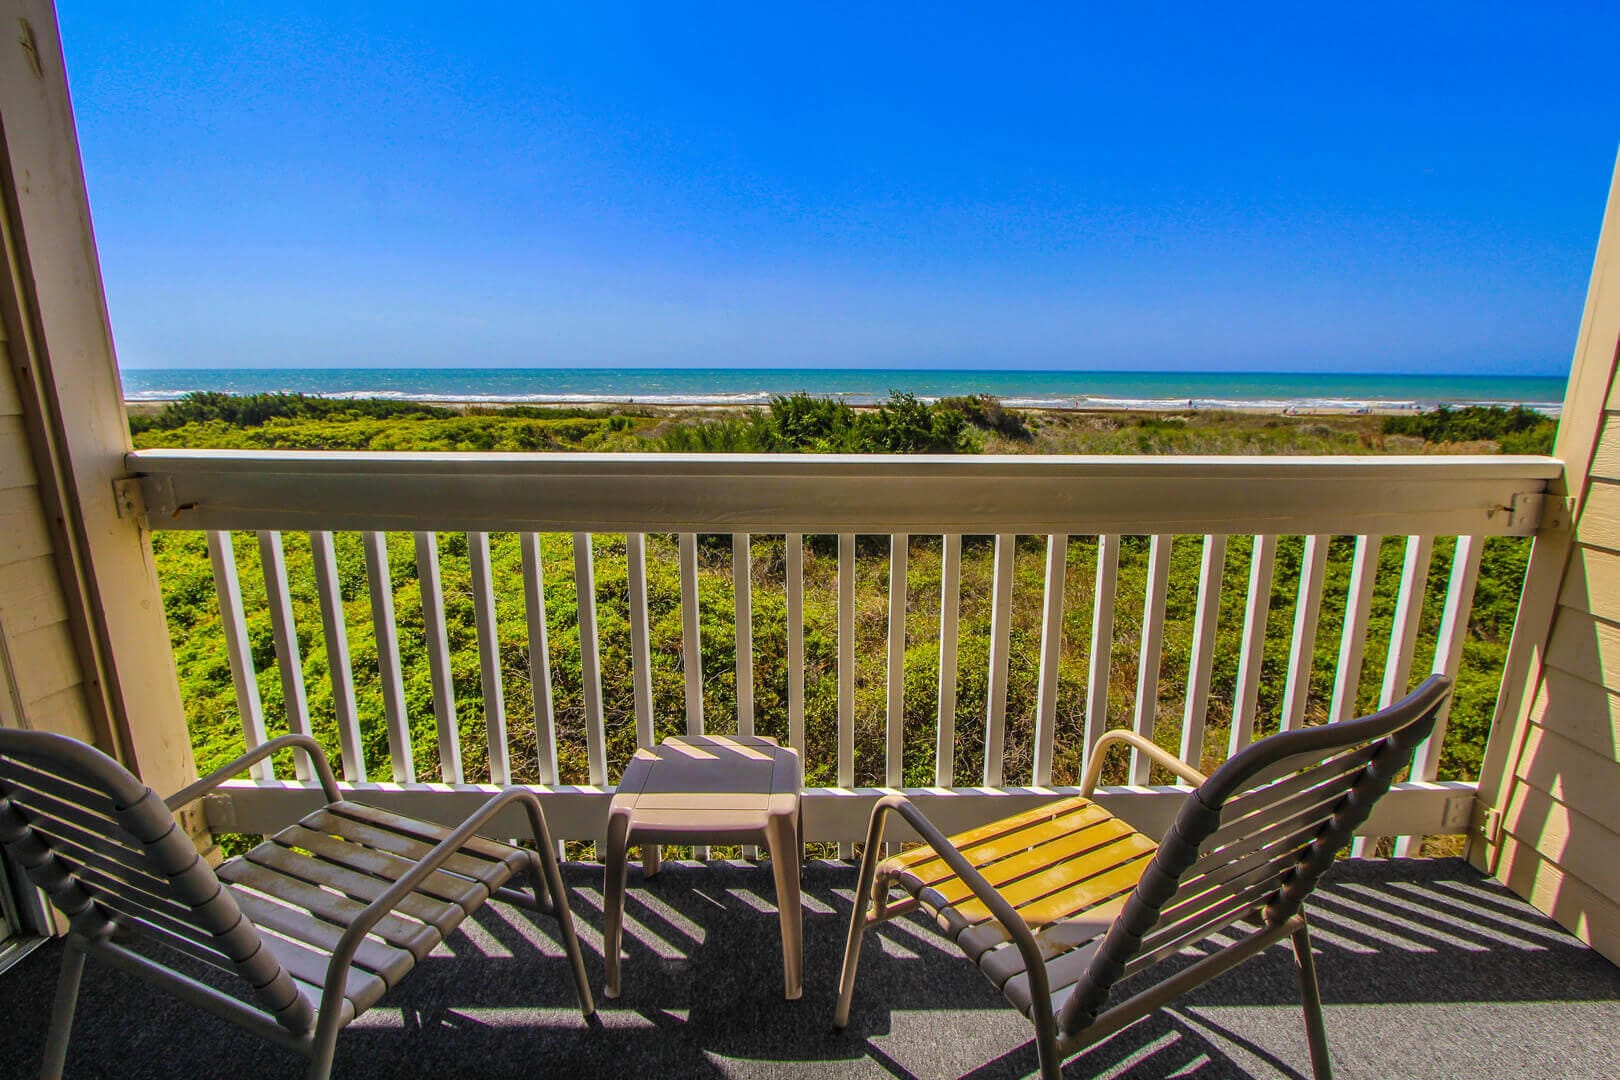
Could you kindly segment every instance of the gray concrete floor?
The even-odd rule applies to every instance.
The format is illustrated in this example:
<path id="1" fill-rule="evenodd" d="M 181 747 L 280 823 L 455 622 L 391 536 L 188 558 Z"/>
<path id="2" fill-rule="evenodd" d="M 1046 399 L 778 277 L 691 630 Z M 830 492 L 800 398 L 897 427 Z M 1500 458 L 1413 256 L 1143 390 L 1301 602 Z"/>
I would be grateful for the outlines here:
<path id="1" fill-rule="evenodd" d="M 632 870 L 623 998 L 599 1001 L 601 1025 L 586 1026 L 574 1009 L 566 967 L 547 918 L 493 904 L 340 1038 L 337 1077 L 457 1076 L 1010 1077 L 1032 1074 L 1037 1064 L 1027 1024 L 956 950 L 920 920 L 899 920 L 868 937 L 850 1030 L 836 1034 L 829 1023 L 855 875 L 852 867 L 827 862 L 806 868 L 806 987 L 802 1001 L 784 1002 L 769 870 L 749 865 L 673 865 L 645 888 Z M 1311 905 L 1330 1043 L 1339 1077 L 1435 1076 L 1620 1077 L 1620 971 L 1502 889 L 1455 860 L 1388 862 L 1341 862 Z M 1291 955 L 1280 945 L 1069 1062 L 1073 1077 L 1301 1076 L 1309 1073 Z M 299 1076 L 301 1063 L 137 981 L 91 962 L 86 974 L 67 1075 L 77 1077 Z M 61 951 L 50 944 L 0 978 L 0 1076 L 35 1074 Z M 600 868 L 581 864 L 566 870 L 593 981 L 600 986 Z"/>

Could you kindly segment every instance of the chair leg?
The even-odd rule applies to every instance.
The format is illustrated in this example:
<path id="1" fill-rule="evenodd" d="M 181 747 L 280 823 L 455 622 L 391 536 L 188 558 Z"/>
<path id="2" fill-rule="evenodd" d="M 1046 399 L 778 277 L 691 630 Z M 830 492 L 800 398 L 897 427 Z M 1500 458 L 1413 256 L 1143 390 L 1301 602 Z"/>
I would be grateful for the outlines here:
<path id="1" fill-rule="evenodd" d="M 1056 1018 L 1049 998 L 1037 998 L 1033 1004 L 1030 1017 L 1035 1029 L 1035 1041 L 1042 1080 L 1062 1080 L 1062 1070 L 1064 1055 L 1059 1046 Z"/>
<path id="2" fill-rule="evenodd" d="M 862 942 L 867 924 L 867 913 L 871 903 L 878 864 L 882 857 L 881 848 L 883 829 L 882 807 L 872 817 L 863 856 L 841 973 L 839 994 L 835 1010 L 834 1027 L 841 1030 L 848 1024 L 857 969 Z"/>
<path id="3" fill-rule="evenodd" d="M 317 1040 L 305 1073 L 306 1080 L 329 1080 L 335 1051 L 335 1036 L 322 1040 Z"/>
<path id="4" fill-rule="evenodd" d="M 784 963 L 785 997 L 789 1000 L 798 1000 L 802 995 L 802 901 L 800 883 L 801 844 L 795 817 L 777 816 L 768 821 L 766 837 L 776 889 Z"/>
<path id="5" fill-rule="evenodd" d="M 524 804 L 537 850 L 530 857 L 530 871 L 537 907 L 544 911 L 548 910 L 558 921 L 560 935 L 576 981 L 576 992 L 583 1017 L 588 1021 L 594 1016 L 595 1006 L 559 864 L 559 852 L 562 848 L 561 842 L 553 842 L 538 801 L 532 797 Z M 549 903 L 541 898 L 542 890 L 548 895 Z"/>
<path id="6" fill-rule="evenodd" d="M 1038 1032 L 1036 1042 L 1041 1080 L 1063 1080 L 1063 1056 L 1054 1037 L 1049 1039 Z"/>
<path id="7" fill-rule="evenodd" d="M 323 1008 L 319 1014 L 312 1037 L 309 1061 L 305 1074 L 306 1080 L 328 1080 L 332 1070 L 336 1041 L 342 1027 L 338 1019 L 340 1009 L 334 1008 L 329 1010 Z"/>
<path id="8" fill-rule="evenodd" d="M 539 858 L 547 889 L 552 899 L 553 913 L 558 921 L 559 934 L 571 967 L 576 986 L 576 994 L 582 1015 L 588 1021 L 595 1015 L 595 1006 L 583 957 L 554 846 L 547 844 L 540 849 Z"/>
<path id="9" fill-rule="evenodd" d="M 76 947 L 70 938 L 65 947 L 41 1072 L 42 1080 L 58 1080 L 62 1076 L 86 955 L 82 950 Z"/>
<path id="10" fill-rule="evenodd" d="M 604 913 L 603 952 L 606 970 L 603 991 L 607 998 L 617 998 L 621 992 L 620 981 L 623 912 L 627 880 L 629 817 L 623 813 L 609 816 L 605 848 L 604 871 Z"/>
<path id="11" fill-rule="evenodd" d="M 1318 983 L 1308 930 L 1304 924 L 1292 936 L 1292 942 L 1298 965 L 1306 1031 L 1314 1077 L 1318 1080 L 1331 1080 L 1332 1072 L 1326 1037 Z"/>

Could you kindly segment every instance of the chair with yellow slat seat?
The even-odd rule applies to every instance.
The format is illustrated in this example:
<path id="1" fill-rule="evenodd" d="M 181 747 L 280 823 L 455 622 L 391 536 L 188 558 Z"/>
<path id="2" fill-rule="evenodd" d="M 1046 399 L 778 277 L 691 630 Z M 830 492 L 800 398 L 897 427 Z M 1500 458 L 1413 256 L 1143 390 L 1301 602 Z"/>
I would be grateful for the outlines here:
<path id="1" fill-rule="evenodd" d="M 1138 735 L 1112 730 L 1094 747 L 1080 797 L 1066 798 L 947 838 L 903 795 L 881 798 L 872 815 L 845 955 L 835 1025 L 847 1026 L 864 930 L 919 908 L 933 915 L 938 925 L 1034 1025 L 1043 1077 L 1059 1077 L 1064 1060 L 1287 936 L 1298 959 L 1313 1072 L 1319 1078 L 1331 1076 L 1303 901 L 1432 728 L 1436 712 L 1451 690 L 1449 680 L 1435 675 L 1404 700 L 1373 716 L 1278 734 L 1243 749 L 1207 778 Z M 1092 801 L 1105 747 L 1128 744 L 1194 785 L 1165 838 L 1156 842 Z M 1253 924 L 1253 931 L 1186 966 L 1177 967 L 1125 1000 L 1107 1008 L 1114 985 L 1242 922 Z M 882 861 L 884 826 L 889 813 L 899 813 L 925 844 Z"/>

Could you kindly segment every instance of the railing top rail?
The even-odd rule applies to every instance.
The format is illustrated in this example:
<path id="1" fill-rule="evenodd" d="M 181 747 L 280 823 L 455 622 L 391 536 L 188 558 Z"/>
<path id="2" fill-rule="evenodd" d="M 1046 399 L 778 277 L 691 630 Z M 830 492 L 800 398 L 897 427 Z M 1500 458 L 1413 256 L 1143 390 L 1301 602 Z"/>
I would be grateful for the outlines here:
<path id="1" fill-rule="evenodd" d="M 143 450 L 127 455 L 127 470 L 139 477 L 151 526 L 174 529 L 288 529 L 782 532 L 1039 533 L 1316 533 L 1529 535 L 1540 525 L 1541 495 L 1564 468 L 1560 460 L 1536 456 L 1355 457 L 534 454 L 198 450 Z"/>
<path id="2" fill-rule="evenodd" d="M 894 476 L 931 475 L 941 470 L 965 476 L 1045 474 L 1130 476 L 1193 473 L 1201 475 L 1283 475 L 1305 471 L 1314 475 L 1440 473 L 1453 477 L 1552 479 L 1564 466 L 1558 459 L 1539 455 L 1308 455 L 1280 456 L 1194 455 L 1030 455 L 598 453 L 184 449 L 148 449 L 131 452 L 126 459 L 130 472 L 195 473 L 227 468 L 233 471 L 345 473 L 357 469 L 370 473 L 415 474 L 461 473 L 471 464 L 481 473 L 536 476 L 645 474 L 707 476 Z"/>

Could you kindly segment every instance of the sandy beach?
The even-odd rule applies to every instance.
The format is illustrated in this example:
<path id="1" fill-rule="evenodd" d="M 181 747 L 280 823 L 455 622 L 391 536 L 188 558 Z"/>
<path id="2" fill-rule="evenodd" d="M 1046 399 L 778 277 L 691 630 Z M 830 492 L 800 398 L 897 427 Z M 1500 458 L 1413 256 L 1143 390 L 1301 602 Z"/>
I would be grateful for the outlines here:
<path id="1" fill-rule="evenodd" d="M 1418 403 L 1246 402 L 1210 402 L 1189 399 L 1182 401 L 1133 402 L 1117 406 L 1100 406 L 1095 402 L 1064 404 L 1045 401 L 1035 406 L 1004 400 L 1002 406 L 1038 418 L 1046 413 L 1074 418 L 1092 415 L 1117 419 L 1139 414 L 1169 419 L 1178 415 L 1224 414 L 1253 416 L 1334 417 L 1410 415 L 1425 410 Z M 762 407 L 764 403 L 650 402 L 621 398 L 561 402 L 503 399 L 469 401 L 464 398 L 414 397 L 409 400 L 430 406 L 464 412 L 482 412 L 517 407 L 615 411 L 633 415 L 676 418 L 736 414 Z M 160 411 L 167 402 L 147 399 L 126 399 L 125 405 L 130 415 L 150 415 Z M 1544 403 L 1531 403 L 1525 406 L 1548 416 L 1558 417 L 1561 407 Z M 861 402 L 850 406 L 859 411 L 876 408 L 876 404 Z M 1477 404 L 1501 406 L 1502 402 L 1481 402 Z M 1475 403 L 1458 403 L 1454 408 Z"/>

